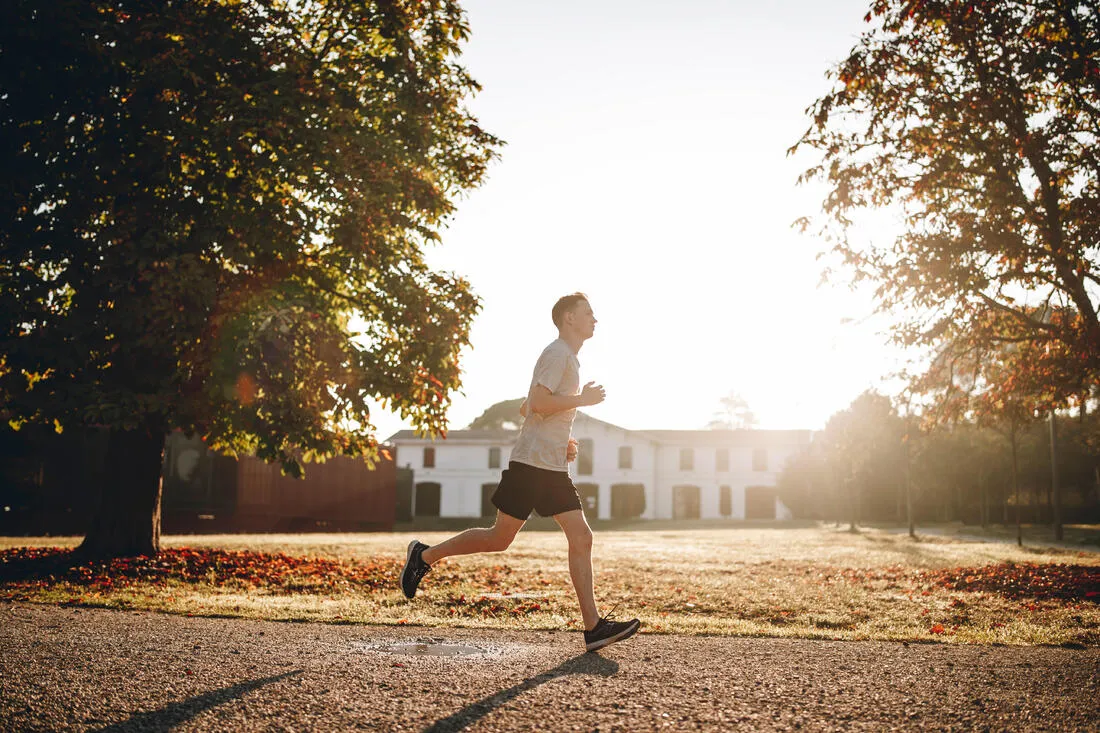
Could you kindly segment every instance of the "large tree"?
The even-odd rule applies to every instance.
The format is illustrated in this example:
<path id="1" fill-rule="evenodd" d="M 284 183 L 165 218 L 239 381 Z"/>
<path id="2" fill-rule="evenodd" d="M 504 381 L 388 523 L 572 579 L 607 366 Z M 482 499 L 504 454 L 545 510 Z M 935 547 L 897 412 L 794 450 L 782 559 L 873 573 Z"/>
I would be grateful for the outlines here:
<path id="1" fill-rule="evenodd" d="M 835 87 L 808 109 L 813 124 L 792 151 L 809 146 L 822 156 L 801 180 L 822 180 L 829 188 L 818 225 L 855 278 L 874 282 L 879 306 L 898 318 L 895 334 L 899 342 L 936 354 L 929 374 L 917 372 L 917 391 L 954 377 L 962 361 L 980 370 L 992 352 L 1018 397 L 1036 398 L 1049 407 L 1079 402 L 1100 376 L 1100 268 L 1100 7 L 1076 0 L 875 0 L 866 18 L 869 26 L 847 58 L 831 72 Z M 850 233 L 859 210 L 883 207 L 901 214 L 904 231 L 893 241 L 868 244 Z M 995 388 L 995 381 L 971 374 L 966 381 Z M 1003 357 L 1004 344 L 1017 345 L 1009 360 Z"/>
<path id="2" fill-rule="evenodd" d="M 436 241 L 457 196 L 481 181 L 498 141 L 480 129 L 463 104 L 478 86 L 456 61 L 469 29 L 455 1 L 194 0 L 170 3 L 147 0 L 13 0 L 0 30 L 0 385 L 6 424 L 109 429 L 110 479 L 102 485 L 101 505 L 82 548 L 98 556 L 155 552 L 159 544 L 159 474 L 165 433 L 175 427 L 200 436 L 215 450 L 254 453 L 299 474 L 302 462 L 339 454 L 375 458 L 379 450 L 367 406 L 372 398 L 394 409 L 425 431 L 442 431 L 451 392 L 460 384 L 459 356 L 479 303 L 464 279 L 426 267 L 423 248 Z"/>
<path id="3" fill-rule="evenodd" d="M 778 486 L 781 498 L 797 515 L 831 518 L 838 522 L 846 515 L 853 530 L 862 518 L 886 519 L 895 516 L 903 475 L 902 459 L 906 426 L 889 398 L 870 389 L 858 396 L 849 407 L 833 414 L 822 431 L 816 435 L 810 449 L 798 455 L 779 473 Z"/>
<path id="4" fill-rule="evenodd" d="M 468 425 L 466 429 L 475 430 L 505 430 L 509 429 L 516 430 L 522 425 L 524 419 L 520 412 L 521 407 L 526 398 L 521 397 L 494 403 Z"/>
<path id="5" fill-rule="evenodd" d="M 731 391 L 719 399 L 720 410 L 716 411 L 707 426 L 708 429 L 717 430 L 742 429 L 753 429 L 758 423 L 757 418 L 744 397 L 735 391 Z"/>

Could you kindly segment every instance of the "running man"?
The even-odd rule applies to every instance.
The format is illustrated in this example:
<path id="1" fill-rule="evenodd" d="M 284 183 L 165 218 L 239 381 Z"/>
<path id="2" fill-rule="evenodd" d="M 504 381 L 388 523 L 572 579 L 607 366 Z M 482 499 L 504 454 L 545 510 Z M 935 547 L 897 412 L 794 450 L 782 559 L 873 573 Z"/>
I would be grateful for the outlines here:
<path id="1" fill-rule="evenodd" d="M 605 399 L 605 388 L 590 382 L 580 388 L 578 353 L 584 341 L 592 337 L 597 322 L 586 295 L 577 292 L 559 299 L 552 309 L 552 318 L 560 336 L 543 351 L 535 367 L 528 395 L 521 412 L 526 418 L 491 502 L 498 508 L 495 524 L 490 528 L 471 528 L 433 547 L 413 539 L 407 550 L 407 560 L 400 578 L 405 597 L 414 598 L 421 579 L 439 559 L 452 556 L 506 550 L 533 510 L 542 516 L 552 516 L 567 536 L 570 576 L 580 605 L 587 651 L 593 651 L 635 635 L 640 626 L 640 620 L 616 621 L 599 616 L 594 595 L 591 553 L 593 536 L 582 509 L 581 499 L 568 474 L 568 462 L 575 457 L 576 443 L 570 436 L 577 407 L 599 404 Z"/>

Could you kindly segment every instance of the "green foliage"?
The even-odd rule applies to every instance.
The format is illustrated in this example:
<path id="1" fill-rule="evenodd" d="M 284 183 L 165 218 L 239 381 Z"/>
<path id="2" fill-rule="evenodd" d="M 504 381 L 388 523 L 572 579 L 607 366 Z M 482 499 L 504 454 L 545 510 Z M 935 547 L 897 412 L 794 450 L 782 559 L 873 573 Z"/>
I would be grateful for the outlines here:
<path id="1" fill-rule="evenodd" d="M 497 402 L 488 408 L 468 425 L 466 429 L 475 430 L 491 430 L 516 429 L 523 423 L 523 418 L 520 414 L 520 408 L 525 398 L 524 397 Z"/>
<path id="2" fill-rule="evenodd" d="M 429 270 L 423 259 L 461 194 L 481 181 L 498 141 L 480 129 L 463 104 L 478 87 L 456 60 L 469 29 L 457 3 L 214 1 L 156 3 L 137 0 L 66 0 L 49 4 L 15 0 L 0 33 L 0 154 L 5 193 L 0 198 L 0 390 L 6 422 L 183 430 L 201 435 L 216 449 L 254 452 L 298 474 L 299 462 L 337 454 L 375 456 L 377 448 L 366 400 L 380 400 L 424 431 L 442 432 L 450 395 L 460 384 L 459 356 L 479 302 L 462 278 Z"/>
<path id="3" fill-rule="evenodd" d="M 935 352 L 933 367 L 914 381 L 917 391 L 933 390 L 963 376 L 970 392 L 993 391 L 987 401 L 965 404 L 963 411 L 1000 410 L 1009 392 L 1045 407 L 1080 404 L 1100 375 L 1100 323 L 1097 319 L 1100 247 L 1100 12 L 1094 4 L 1053 0 L 1006 0 L 999 2 L 876 0 L 866 18 L 870 26 L 847 57 L 831 73 L 835 87 L 808 109 L 813 124 L 792 151 L 806 145 L 823 156 L 800 180 L 821 179 L 829 186 L 820 231 L 856 278 L 873 281 L 880 307 L 900 319 L 894 332 L 898 342 Z M 893 243 L 859 244 L 846 235 L 859 209 L 889 207 L 902 215 L 906 229 Z M 1000 363 L 1000 375 L 983 373 L 991 357 Z"/>

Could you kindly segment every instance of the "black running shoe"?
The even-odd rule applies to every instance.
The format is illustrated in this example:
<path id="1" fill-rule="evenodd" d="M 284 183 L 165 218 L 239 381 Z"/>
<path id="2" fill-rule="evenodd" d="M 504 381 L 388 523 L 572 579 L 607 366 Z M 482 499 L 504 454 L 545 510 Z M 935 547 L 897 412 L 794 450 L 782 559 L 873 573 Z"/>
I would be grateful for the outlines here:
<path id="1" fill-rule="evenodd" d="M 415 596 L 419 583 L 426 573 L 430 571 L 431 566 L 422 560 L 421 554 L 429 546 L 416 540 L 412 540 L 408 546 L 406 563 L 401 574 L 401 584 L 404 595 L 411 600 Z"/>
<path id="2" fill-rule="evenodd" d="M 640 621 L 636 618 L 624 622 L 611 620 L 611 612 L 600 619 L 592 630 L 584 632 L 586 651 L 591 652 L 617 642 L 622 641 L 636 634 L 640 627 Z"/>

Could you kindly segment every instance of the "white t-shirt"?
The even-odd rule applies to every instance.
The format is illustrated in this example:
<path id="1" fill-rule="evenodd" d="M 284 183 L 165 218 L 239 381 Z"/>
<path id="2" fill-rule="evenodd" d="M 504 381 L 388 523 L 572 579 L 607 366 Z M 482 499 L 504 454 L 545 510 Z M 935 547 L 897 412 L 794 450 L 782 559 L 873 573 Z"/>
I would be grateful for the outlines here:
<path id="1" fill-rule="evenodd" d="M 542 415 L 529 411 L 510 456 L 510 460 L 548 470 L 564 472 L 568 470 L 566 455 L 567 447 L 576 410 L 570 409 L 547 415 Z M 531 383 L 532 388 L 537 384 L 543 385 L 554 395 L 575 395 L 580 393 L 579 361 L 576 355 L 565 341 L 559 338 L 544 349 L 535 366 Z"/>

